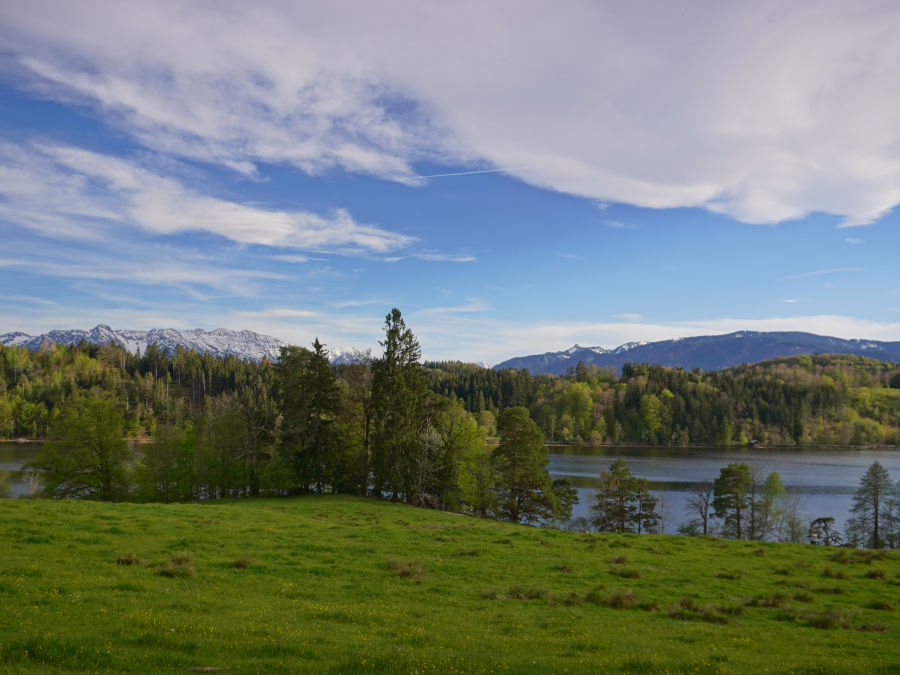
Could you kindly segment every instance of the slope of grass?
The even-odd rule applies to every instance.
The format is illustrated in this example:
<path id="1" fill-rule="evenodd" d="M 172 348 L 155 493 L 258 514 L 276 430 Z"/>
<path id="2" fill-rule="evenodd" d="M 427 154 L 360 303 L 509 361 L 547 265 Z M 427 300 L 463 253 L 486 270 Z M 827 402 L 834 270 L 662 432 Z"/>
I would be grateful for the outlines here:
<path id="1" fill-rule="evenodd" d="M 900 556 L 827 548 L 654 536 L 579 534 L 523 527 L 356 498 L 306 498 L 179 505 L 0 500 L 0 670 L 14 672 L 110 671 L 115 672 L 165 672 L 220 668 L 233 673 L 268 672 L 699 672 L 888 673 L 900 670 Z"/>

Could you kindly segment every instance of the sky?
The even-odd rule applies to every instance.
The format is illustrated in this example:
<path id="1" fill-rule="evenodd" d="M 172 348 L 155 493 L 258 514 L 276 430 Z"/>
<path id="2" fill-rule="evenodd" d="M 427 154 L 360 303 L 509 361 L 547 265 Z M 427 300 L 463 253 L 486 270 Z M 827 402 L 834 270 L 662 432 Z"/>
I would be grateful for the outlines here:
<path id="1" fill-rule="evenodd" d="M 847 338 L 900 340 L 900 39 L 900 4 L 880 1 L 687 2 L 413 0 L 231 3 L 198 0 L 139 2 L 12 0 L 0 6 L 0 333 L 89 327 L 248 329 L 307 346 L 316 338 L 332 348 L 378 349 L 385 315 L 396 306 L 421 344 L 424 358 L 488 362 L 580 345 L 614 347 L 626 342 L 754 330 L 799 330 Z"/>

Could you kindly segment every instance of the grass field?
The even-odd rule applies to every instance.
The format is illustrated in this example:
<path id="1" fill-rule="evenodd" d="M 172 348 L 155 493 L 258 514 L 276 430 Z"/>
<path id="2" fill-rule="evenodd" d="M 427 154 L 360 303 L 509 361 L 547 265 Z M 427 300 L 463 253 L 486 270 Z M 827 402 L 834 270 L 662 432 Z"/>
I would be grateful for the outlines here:
<path id="1" fill-rule="evenodd" d="M 0 500 L 0 670 L 7 672 L 163 672 L 221 668 L 233 673 L 484 672 L 699 672 L 887 673 L 900 671 L 900 556 L 842 549 L 662 536 L 579 534 L 511 525 L 357 498 L 310 497 L 181 505 Z"/>

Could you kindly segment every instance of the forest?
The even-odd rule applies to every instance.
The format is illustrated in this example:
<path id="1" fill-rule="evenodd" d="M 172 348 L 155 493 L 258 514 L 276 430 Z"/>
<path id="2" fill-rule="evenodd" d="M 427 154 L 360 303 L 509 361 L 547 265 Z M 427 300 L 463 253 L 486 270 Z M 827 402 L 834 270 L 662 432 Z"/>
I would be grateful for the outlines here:
<path id="1" fill-rule="evenodd" d="M 546 442 L 674 445 L 717 444 L 896 446 L 900 437 L 900 366 L 852 356 L 830 355 L 800 356 L 712 372 L 628 363 L 620 373 L 579 365 L 565 376 L 531 375 L 526 371 L 494 370 L 463 363 L 422 363 L 419 342 L 396 308 L 385 317 L 382 356 L 335 367 L 317 339 L 310 348 L 287 346 L 276 363 L 214 357 L 180 349 L 170 355 L 151 345 L 143 354 L 131 354 L 119 345 L 45 345 L 38 351 L 0 346 L 0 438 L 26 438 L 45 441 L 32 468 L 40 471 L 46 496 L 165 502 L 225 497 L 335 492 L 383 495 L 394 500 L 523 522 L 564 520 L 570 512 L 575 490 L 548 475 Z"/>
<path id="2" fill-rule="evenodd" d="M 802 446 L 883 447 L 900 445 L 900 365 L 847 355 L 802 355 L 717 371 L 685 370 L 657 365 L 625 364 L 621 373 L 580 363 L 564 377 L 510 370 L 495 371 L 464 363 L 428 363 L 432 390 L 450 398 L 462 399 L 470 412 L 495 412 L 509 406 L 526 406 L 548 442 L 665 445 L 744 445 L 754 440 L 766 446 Z"/>

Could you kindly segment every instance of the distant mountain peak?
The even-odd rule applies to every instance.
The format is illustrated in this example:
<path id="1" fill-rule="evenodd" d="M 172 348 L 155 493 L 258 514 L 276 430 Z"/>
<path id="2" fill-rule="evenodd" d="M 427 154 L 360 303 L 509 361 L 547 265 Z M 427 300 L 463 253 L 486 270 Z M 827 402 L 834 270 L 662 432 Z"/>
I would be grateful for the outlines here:
<path id="1" fill-rule="evenodd" d="M 230 355 L 246 360 L 265 360 L 275 361 L 279 358 L 281 347 L 288 346 L 289 342 L 267 335 L 259 334 L 249 330 L 235 330 L 220 328 L 208 331 L 197 327 L 181 331 L 171 328 L 156 328 L 145 330 L 114 329 L 102 322 L 91 329 L 54 330 L 35 336 L 20 332 L 0 334 L 0 344 L 11 346 L 21 346 L 34 350 L 39 349 L 45 341 L 57 344 L 73 345 L 83 341 L 93 344 L 117 343 L 132 353 L 144 353 L 151 344 L 155 344 L 162 350 L 173 354 L 178 347 L 220 357 Z M 370 350 L 360 350 L 350 347 L 326 349 L 332 363 L 343 364 L 361 362 L 372 358 Z"/>
<path id="2" fill-rule="evenodd" d="M 801 332 L 777 332 L 737 331 L 726 335 L 689 337 L 653 342 L 640 341 L 627 343 L 611 350 L 599 348 L 582 348 L 578 344 L 567 350 L 514 358 L 498 363 L 494 368 L 528 369 L 532 374 L 543 373 L 564 374 L 581 360 L 587 365 L 621 368 L 625 363 L 645 363 L 692 369 L 714 370 L 781 357 L 820 353 L 836 353 L 860 355 L 896 363 L 900 362 L 900 343 L 858 339 L 850 340 Z"/>
<path id="3" fill-rule="evenodd" d="M 83 341 L 93 344 L 117 343 L 132 353 L 144 352 L 152 344 L 156 344 L 161 350 L 174 353 L 177 347 L 218 356 L 232 355 L 245 360 L 277 360 L 281 347 L 289 343 L 280 339 L 246 330 L 238 331 L 221 328 L 210 331 L 199 329 L 180 331 L 171 328 L 143 330 L 116 330 L 105 324 L 99 324 L 89 330 L 53 330 L 37 336 L 32 336 L 19 332 L 0 335 L 0 344 L 23 346 L 37 351 L 45 341 L 58 344 L 73 345 Z"/>

